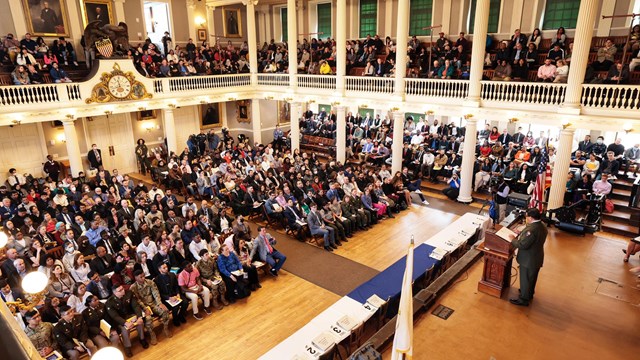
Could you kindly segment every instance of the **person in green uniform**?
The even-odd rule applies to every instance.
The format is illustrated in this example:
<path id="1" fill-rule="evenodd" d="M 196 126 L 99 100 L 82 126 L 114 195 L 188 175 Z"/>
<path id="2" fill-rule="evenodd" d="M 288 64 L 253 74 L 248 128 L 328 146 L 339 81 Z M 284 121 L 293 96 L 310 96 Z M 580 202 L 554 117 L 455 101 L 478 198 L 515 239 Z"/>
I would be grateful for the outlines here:
<path id="1" fill-rule="evenodd" d="M 511 304 L 522 306 L 528 306 L 533 297 L 539 271 L 543 264 L 544 256 L 544 245 L 547 235 L 547 230 L 545 225 L 541 221 L 541 212 L 536 208 L 531 208 L 526 211 L 526 219 L 527 225 L 512 242 L 512 246 L 518 250 L 517 259 L 520 266 L 520 294 L 519 298 L 510 299 Z"/>

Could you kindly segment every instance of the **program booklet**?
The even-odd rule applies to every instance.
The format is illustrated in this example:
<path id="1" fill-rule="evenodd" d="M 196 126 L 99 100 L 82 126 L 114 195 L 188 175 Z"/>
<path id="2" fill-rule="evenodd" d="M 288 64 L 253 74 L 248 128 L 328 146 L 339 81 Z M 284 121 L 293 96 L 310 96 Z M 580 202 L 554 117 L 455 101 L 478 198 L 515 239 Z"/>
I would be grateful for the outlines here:
<path id="1" fill-rule="evenodd" d="M 324 352 L 329 349 L 329 348 L 335 344 L 335 341 L 332 335 L 326 331 L 323 331 L 322 333 L 317 336 L 312 340 L 312 344 L 322 351 L 323 352 Z"/>
<path id="2" fill-rule="evenodd" d="M 377 295 L 375 294 L 374 294 L 369 298 L 367 299 L 367 303 L 368 303 L 377 308 L 379 308 L 387 302 L 385 301 Z"/>

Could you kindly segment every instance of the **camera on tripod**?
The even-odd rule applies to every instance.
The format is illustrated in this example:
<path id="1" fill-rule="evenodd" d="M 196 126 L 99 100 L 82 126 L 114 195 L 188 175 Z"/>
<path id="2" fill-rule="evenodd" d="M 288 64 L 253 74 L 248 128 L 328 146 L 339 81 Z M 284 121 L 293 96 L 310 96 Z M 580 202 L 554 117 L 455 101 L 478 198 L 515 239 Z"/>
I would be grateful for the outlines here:
<path id="1" fill-rule="evenodd" d="M 502 176 L 500 175 L 492 175 L 489 181 L 489 188 L 491 192 L 497 192 L 500 185 L 502 184 L 503 180 Z"/>

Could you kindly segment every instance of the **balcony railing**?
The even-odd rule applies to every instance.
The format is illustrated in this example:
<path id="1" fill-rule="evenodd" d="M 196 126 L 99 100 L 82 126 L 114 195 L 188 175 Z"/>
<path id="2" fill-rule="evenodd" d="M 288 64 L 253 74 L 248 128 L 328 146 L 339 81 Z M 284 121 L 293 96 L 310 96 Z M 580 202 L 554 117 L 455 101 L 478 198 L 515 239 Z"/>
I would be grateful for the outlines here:
<path id="1" fill-rule="evenodd" d="M 258 74 L 258 85 L 269 86 L 290 86 L 290 80 L 289 74 Z"/>
<path id="2" fill-rule="evenodd" d="M 336 76 L 326 75 L 310 75 L 301 74 L 297 75 L 298 83 L 298 88 L 310 88 L 317 89 L 336 90 Z"/>
<path id="3" fill-rule="evenodd" d="M 171 92 L 210 89 L 216 89 L 230 87 L 249 86 L 251 82 L 249 74 L 234 74 L 232 75 L 200 76 L 169 78 L 169 91 Z"/>
<path id="4" fill-rule="evenodd" d="M 566 90 L 566 84 L 544 83 L 507 82 L 482 81 L 482 89 L 481 96 L 482 100 L 489 101 L 512 102 L 533 104 L 540 105 L 559 105 L 563 103 Z"/>
<path id="5" fill-rule="evenodd" d="M 365 92 L 387 94 L 393 94 L 395 89 L 395 78 L 379 77 L 365 77 L 345 76 L 345 87 L 347 91 L 358 92 Z"/>
<path id="6" fill-rule="evenodd" d="M 581 103 L 583 107 L 602 109 L 631 110 L 635 110 L 640 109 L 640 87 L 631 85 L 613 85 L 591 84 L 584 84 L 583 89 Z"/>
<path id="7" fill-rule="evenodd" d="M 60 101 L 59 91 L 66 91 L 66 89 L 62 87 L 65 84 L 47 84 L 43 85 L 30 85 L 4 86 L 0 87 L 0 105 L 22 105 L 33 104 L 56 103 Z"/>
<path id="8" fill-rule="evenodd" d="M 468 97 L 469 81 L 464 80 L 424 79 L 407 78 L 405 81 L 405 90 L 407 95 L 435 97 L 456 98 L 464 98 Z"/>

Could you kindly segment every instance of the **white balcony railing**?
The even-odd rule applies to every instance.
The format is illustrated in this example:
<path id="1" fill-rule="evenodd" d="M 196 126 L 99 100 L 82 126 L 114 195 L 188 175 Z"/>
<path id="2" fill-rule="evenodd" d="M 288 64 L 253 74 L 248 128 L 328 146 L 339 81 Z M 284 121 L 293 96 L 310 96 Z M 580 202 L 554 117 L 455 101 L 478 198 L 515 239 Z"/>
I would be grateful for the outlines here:
<path id="1" fill-rule="evenodd" d="M 231 75 L 197 76 L 168 78 L 169 86 L 169 91 L 172 92 L 197 90 L 210 89 L 215 89 L 231 87 L 249 86 L 251 82 L 249 74 L 233 74 Z"/>
<path id="2" fill-rule="evenodd" d="M 395 85 L 395 78 L 379 77 L 368 77 L 363 76 L 359 77 L 353 76 L 345 76 L 345 87 L 347 91 L 360 92 L 369 92 L 386 94 L 390 94 L 394 93 Z"/>
<path id="3" fill-rule="evenodd" d="M 420 96 L 454 98 L 467 98 L 469 86 L 469 81 L 465 80 L 424 79 L 406 78 L 405 81 L 405 90 L 407 95 Z"/>
<path id="4" fill-rule="evenodd" d="M 290 80 L 289 74 L 258 74 L 258 85 L 275 86 L 290 86 Z"/>
<path id="5" fill-rule="evenodd" d="M 60 96 L 59 91 L 67 91 L 59 84 L 44 84 L 40 85 L 28 85 L 6 86 L 0 87 L 0 105 L 21 105 L 34 104 L 55 103 L 60 102 Z"/>
<path id="6" fill-rule="evenodd" d="M 512 102 L 533 104 L 546 105 L 559 105 L 563 103 L 566 89 L 566 84 L 545 83 L 509 82 L 482 81 L 482 86 L 481 99 L 487 101 Z"/>
<path id="7" fill-rule="evenodd" d="M 603 109 L 630 110 L 635 110 L 640 109 L 640 87 L 632 85 L 612 85 L 590 84 L 584 84 L 583 87 L 581 103 L 583 107 Z"/>
<path id="8" fill-rule="evenodd" d="M 298 74 L 297 77 L 298 83 L 298 87 L 303 88 L 323 89 L 330 90 L 336 90 L 336 76 L 330 75 L 314 75 Z"/>

